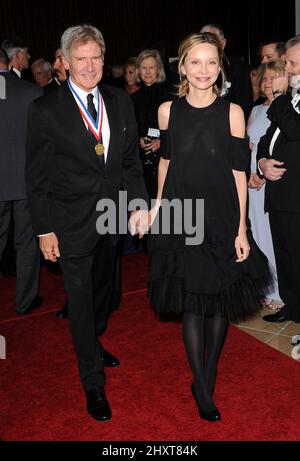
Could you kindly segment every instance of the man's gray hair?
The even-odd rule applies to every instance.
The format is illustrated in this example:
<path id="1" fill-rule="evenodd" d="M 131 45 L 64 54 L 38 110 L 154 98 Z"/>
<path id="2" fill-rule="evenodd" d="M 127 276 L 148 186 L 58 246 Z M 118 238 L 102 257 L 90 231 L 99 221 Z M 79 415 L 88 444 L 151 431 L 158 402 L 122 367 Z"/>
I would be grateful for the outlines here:
<path id="1" fill-rule="evenodd" d="M 15 38 L 10 38 L 6 39 L 3 41 L 1 46 L 5 51 L 9 59 L 10 62 L 18 52 L 24 51 L 28 51 L 29 47 L 27 43 L 23 39 L 18 37 L 13 37 Z"/>
<path id="2" fill-rule="evenodd" d="M 52 71 L 52 67 L 51 63 L 43 58 L 41 58 L 34 61 L 31 66 L 31 69 L 35 69 L 33 68 L 40 65 L 43 65 L 43 70 L 46 72 Z"/>
<path id="3" fill-rule="evenodd" d="M 80 45 L 85 44 L 90 41 L 94 41 L 100 46 L 101 50 L 102 57 L 104 57 L 105 51 L 105 44 L 103 36 L 101 32 L 95 27 L 91 25 L 87 24 L 80 24 L 82 25 L 73 26 L 65 30 L 62 36 L 61 41 L 61 48 L 64 55 L 67 59 L 70 58 L 70 53 L 72 48 Z"/>
<path id="4" fill-rule="evenodd" d="M 288 49 L 294 46 L 299 44 L 300 42 L 300 34 L 299 34 L 294 37 L 290 39 L 286 42 L 286 49 Z"/>

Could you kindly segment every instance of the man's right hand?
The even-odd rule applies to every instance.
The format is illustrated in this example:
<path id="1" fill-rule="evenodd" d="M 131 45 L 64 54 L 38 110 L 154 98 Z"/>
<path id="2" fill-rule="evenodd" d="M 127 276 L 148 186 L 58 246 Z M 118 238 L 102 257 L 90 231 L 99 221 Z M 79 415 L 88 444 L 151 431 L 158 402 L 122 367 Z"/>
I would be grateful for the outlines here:
<path id="1" fill-rule="evenodd" d="M 272 181 L 276 181 L 281 179 L 286 170 L 285 168 L 279 168 L 279 166 L 284 164 L 285 163 L 274 159 L 263 159 L 259 162 L 259 166 L 265 178 Z"/>
<path id="2" fill-rule="evenodd" d="M 39 245 L 40 249 L 42 252 L 45 259 L 53 262 L 57 262 L 57 258 L 61 255 L 60 254 L 58 246 L 58 240 L 55 234 L 56 233 L 51 233 L 51 234 L 39 237 Z"/>

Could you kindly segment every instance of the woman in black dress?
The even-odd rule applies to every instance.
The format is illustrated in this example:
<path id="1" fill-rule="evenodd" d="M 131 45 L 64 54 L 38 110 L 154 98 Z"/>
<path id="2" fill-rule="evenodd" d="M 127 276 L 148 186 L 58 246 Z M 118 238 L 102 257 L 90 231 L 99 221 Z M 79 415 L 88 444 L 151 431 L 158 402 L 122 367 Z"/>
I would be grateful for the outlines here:
<path id="1" fill-rule="evenodd" d="M 154 309 L 158 312 L 183 313 L 183 338 L 193 377 L 192 391 L 201 417 L 211 421 L 221 420 L 221 415 L 214 402 L 213 396 L 218 360 L 226 335 L 228 320 L 236 322 L 260 310 L 260 299 L 269 282 L 268 262 L 253 240 L 246 217 L 247 181 L 245 172 L 249 167 L 250 157 L 245 132 L 244 114 L 241 108 L 219 97 L 219 91 L 215 83 L 222 68 L 222 49 L 214 36 L 208 33 L 192 34 L 181 43 L 179 50 L 179 71 L 181 79 L 178 100 L 161 104 L 158 115 L 161 132 L 161 147 L 162 157 L 159 165 L 157 202 L 151 211 L 151 234 L 149 241 L 151 260 L 149 280 L 149 295 Z M 192 219 L 195 223 L 196 199 L 204 199 L 204 238 L 202 243 L 187 244 L 187 232 L 176 233 L 175 228 L 167 234 L 162 232 L 154 233 L 155 224 L 163 221 L 163 201 L 175 199 L 182 201 L 188 199 L 193 203 Z"/>

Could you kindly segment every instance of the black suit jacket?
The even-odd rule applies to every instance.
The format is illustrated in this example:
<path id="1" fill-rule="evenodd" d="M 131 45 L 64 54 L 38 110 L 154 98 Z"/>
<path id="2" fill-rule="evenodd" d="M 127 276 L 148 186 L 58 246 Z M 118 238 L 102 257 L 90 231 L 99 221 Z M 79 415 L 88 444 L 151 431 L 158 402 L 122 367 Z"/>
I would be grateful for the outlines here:
<path id="1" fill-rule="evenodd" d="M 103 97 L 110 125 L 110 141 L 105 171 L 101 168 L 92 142 L 74 98 L 67 84 L 63 83 L 58 90 L 35 101 L 30 108 L 27 150 L 27 165 L 26 169 L 28 202 L 34 230 L 38 235 L 54 231 L 58 236 L 61 254 L 82 254 L 93 250 L 99 236 L 96 230 L 96 221 L 99 215 L 95 208 L 99 199 L 108 198 L 117 204 L 119 191 L 123 189 L 128 190 L 128 199 L 141 198 L 147 201 L 147 195 L 138 154 L 138 137 L 132 104 L 129 96 L 124 90 L 100 85 L 100 90 Z M 118 235 L 110 235 L 114 245 L 118 240 Z"/>
<path id="2" fill-rule="evenodd" d="M 225 98 L 229 101 L 236 104 L 240 105 L 244 112 L 246 124 L 253 106 L 253 95 L 249 68 L 247 64 L 241 60 L 241 58 L 233 56 L 234 57 L 229 57 L 228 61 L 225 57 L 224 64 L 225 72 L 227 80 L 231 82 L 231 86 L 228 93 Z"/>
<path id="3" fill-rule="evenodd" d="M 48 94 L 46 93 L 51 92 L 58 89 L 60 85 L 59 84 L 55 79 L 56 78 L 52 78 L 52 79 L 48 84 L 43 87 L 44 94 Z"/>
<path id="4" fill-rule="evenodd" d="M 267 180 L 265 194 L 265 207 L 266 211 L 279 211 L 300 212 L 300 115 L 294 109 L 291 103 L 291 95 L 284 95 L 276 98 L 272 103 L 267 113 L 270 120 L 271 124 L 266 133 L 261 139 L 258 146 L 257 158 L 257 162 L 262 158 L 270 158 L 284 162 L 283 166 L 287 170 L 279 181 L 273 181 Z M 272 157 L 269 154 L 270 143 L 277 128 L 280 128 L 281 131 L 275 143 L 273 150 Z"/>
<path id="5" fill-rule="evenodd" d="M 28 108 L 31 102 L 42 94 L 42 90 L 37 86 L 21 80 L 13 76 L 8 72 L 0 73 L 1 77 L 5 79 L 6 95 L 5 99 L 0 99 L 0 138 L 1 142 L 0 153 L 0 201 L 26 199 L 25 180 L 25 152 L 27 129 L 27 118 Z"/>

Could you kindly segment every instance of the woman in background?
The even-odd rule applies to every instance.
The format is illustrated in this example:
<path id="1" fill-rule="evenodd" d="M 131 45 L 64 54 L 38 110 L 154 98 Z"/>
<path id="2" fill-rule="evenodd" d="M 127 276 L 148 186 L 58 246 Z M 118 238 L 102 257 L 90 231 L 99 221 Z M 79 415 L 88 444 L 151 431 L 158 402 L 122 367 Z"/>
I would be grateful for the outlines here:
<path id="1" fill-rule="evenodd" d="M 158 50 L 143 50 L 138 56 L 136 61 L 137 69 L 136 73 L 137 77 L 137 82 L 141 82 L 141 88 L 132 95 L 140 140 L 140 153 L 144 169 L 144 176 L 148 192 L 150 198 L 155 198 L 157 191 L 157 170 L 160 157 L 160 145 L 158 119 L 157 115 L 159 106 L 164 102 L 170 100 L 171 96 L 168 90 L 165 82 L 166 78 L 162 61 Z"/>
<path id="2" fill-rule="evenodd" d="M 284 306 L 279 294 L 277 279 L 276 265 L 268 213 L 264 213 L 265 187 L 265 180 L 259 178 L 256 172 L 256 162 L 257 146 L 261 138 L 266 132 L 270 124 L 267 114 L 269 107 L 273 100 L 272 85 L 272 81 L 276 76 L 283 75 L 285 71 L 285 63 L 281 60 L 277 60 L 265 64 L 261 64 L 258 69 L 258 82 L 261 94 L 266 98 L 264 104 L 257 105 L 252 110 L 248 123 L 247 131 L 250 139 L 250 148 L 252 149 L 251 158 L 251 174 L 248 185 L 249 189 L 249 217 L 254 238 L 258 246 L 268 258 L 270 269 L 273 275 L 274 281 L 273 290 L 267 294 L 267 298 L 263 298 L 262 304 L 272 310 L 276 310 Z"/>
<path id="3" fill-rule="evenodd" d="M 124 77 L 126 82 L 126 86 L 125 88 L 130 95 L 136 92 L 139 88 L 136 81 L 136 58 L 132 57 L 126 61 L 126 62 L 124 66 Z"/>

